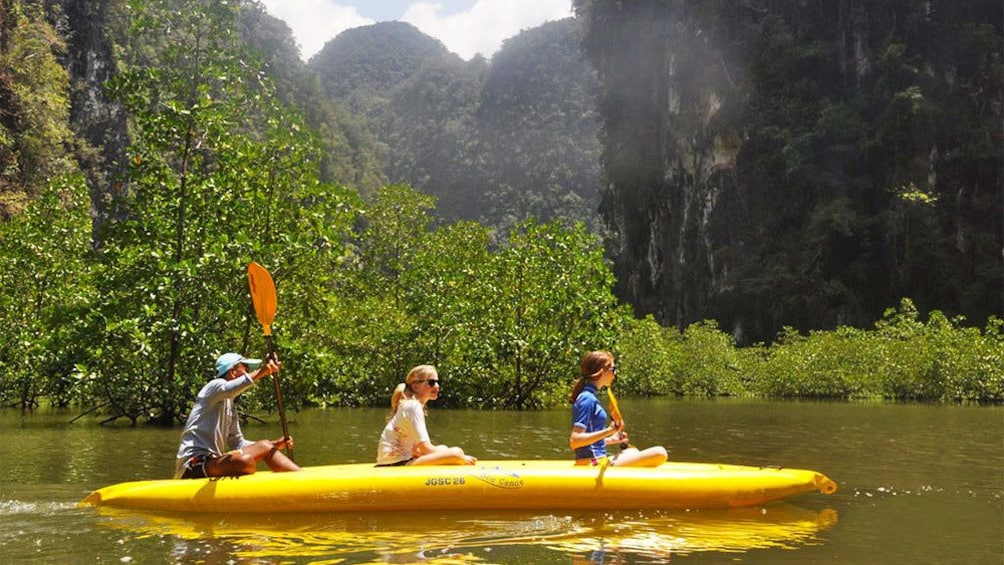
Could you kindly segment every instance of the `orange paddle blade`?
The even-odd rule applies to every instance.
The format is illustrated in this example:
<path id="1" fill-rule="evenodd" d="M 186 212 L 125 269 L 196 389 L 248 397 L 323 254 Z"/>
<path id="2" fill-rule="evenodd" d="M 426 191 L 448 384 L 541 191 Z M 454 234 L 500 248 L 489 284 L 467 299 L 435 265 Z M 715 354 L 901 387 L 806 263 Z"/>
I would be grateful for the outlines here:
<path id="1" fill-rule="evenodd" d="M 256 262 L 251 262 L 248 266 L 248 279 L 254 308 L 258 319 L 263 328 L 265 337 L 271 335 L 270 327 L 275 316 L 277 304 L 275 286 L 271 276 L 267 270 Z"/>

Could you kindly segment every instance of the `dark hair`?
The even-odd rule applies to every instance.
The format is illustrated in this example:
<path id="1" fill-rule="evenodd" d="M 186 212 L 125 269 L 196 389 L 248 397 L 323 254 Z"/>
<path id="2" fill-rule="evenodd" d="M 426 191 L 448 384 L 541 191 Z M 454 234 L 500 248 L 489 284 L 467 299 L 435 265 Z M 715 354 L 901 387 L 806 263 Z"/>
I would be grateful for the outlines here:
<path id="1" fill-rule="evenodd" d="M 586 385 L 587 381 L 599 377 L 603 370 L 613 365 L 614 357 L 610 351 L 593 351 L 588 353 L 582 358 L 580 366 L 580 375 L 574 382 L 571 393 L 568 398 L 569 402 L 573 404 Z"/>

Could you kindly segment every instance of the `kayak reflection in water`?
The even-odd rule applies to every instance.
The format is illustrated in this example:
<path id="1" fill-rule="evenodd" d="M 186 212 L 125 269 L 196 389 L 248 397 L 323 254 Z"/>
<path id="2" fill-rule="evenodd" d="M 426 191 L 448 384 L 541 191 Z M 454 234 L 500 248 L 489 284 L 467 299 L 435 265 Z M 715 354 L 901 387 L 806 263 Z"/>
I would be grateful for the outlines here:
<path id="1" fill-rule="evenodd" d="M 593 351 L 585 355 L 581 362 L 581 371 L 573 386 L 569 399 L 573 406 L 573 423 L 568 445 L 575 453 L 576 465 L 604 465 L 655 467 L 665 462 L 668 457 L 666 449 L 660 445 L 641 450 L 627 445 L 627 435 L 624 431 L 623 419 L 616 419 L 607 426 L 607 414 L 597 397 L 598 390 L 611 385 L 616 376 L 613 353 L 605 351 Z M 622 444 L 622 450 L 616 455 L 608 457 L 606 446 L 610 444 Z"/>
<path id="2" fill-rule="evenodd" d="M 392 413 L 380 437 L 377 458 L 377 466 L 426 465 L 475 465 L 478 459 L 465 454 L 461 448 L 432 444 L 426 427 L 425 418 L 427 411 L 426 405 L 428 401 L 438 398 L 441 388 L 436 368 L 430 365 L 419 365 L 410 370 L 404 382 L 399 384 L 394 390 L 391 400 Z"/>
<path id="3" fill-rule="evenodd" d="M 261 378 L 279 372 L 282 364 L 273 356 L 263 367 L 261 359 L 250 359 L 236 353 L 225 353 L 216 360 L 216 376 L 200 390 L 186 422 L 177 456 L 177 463 L 174 479 L 248 475 L 254 473 L 258 462 L 264 460 L 273 472 L 300 471 L 298 466 L 280 451 L 284 447 L 293 445 L 293 438 L 286 437 L 275 440 L 260 440 L 253 442 L 243 437 L 234 400 L 239 395 L 253 386 Z"/>

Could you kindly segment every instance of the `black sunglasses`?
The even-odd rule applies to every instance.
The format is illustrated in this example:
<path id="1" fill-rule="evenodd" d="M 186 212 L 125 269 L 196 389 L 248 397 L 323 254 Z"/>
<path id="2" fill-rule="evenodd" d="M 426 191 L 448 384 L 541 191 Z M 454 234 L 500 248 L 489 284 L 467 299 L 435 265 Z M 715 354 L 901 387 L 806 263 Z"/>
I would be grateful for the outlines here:
<path id="1" fill-rule="evenodd" d="M 431 387 L 439 386 L 440 382 L 438 379 L 426 379 L 428 380 L 416 381 L 414 382 L 419 383 L 423 382 L 428 383 L 428 386 Z"/>

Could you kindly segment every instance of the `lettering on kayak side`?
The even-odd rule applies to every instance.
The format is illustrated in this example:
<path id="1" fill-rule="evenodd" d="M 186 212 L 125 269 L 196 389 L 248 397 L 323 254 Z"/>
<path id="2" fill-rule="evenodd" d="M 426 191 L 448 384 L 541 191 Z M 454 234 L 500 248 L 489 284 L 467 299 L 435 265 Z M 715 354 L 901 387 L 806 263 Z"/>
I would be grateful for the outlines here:
<path id="1" fill-rule="evenodd" d="M 498 467 L 493 468 L 484 468 L 480 469 L 475 472 L 468 472 L 467 477 L 476 479 L 494 487 L 505 489 L 518 489 L 524 486 L 524 480 L 515 472 L 504 470 Z M 429 487 L 452 486 L 458 486 L 466 484 L 464 476 L 428 476 L 423 486 Z"/>
<path id="2" fill-rule="evenodd" d="M 425 486 L 441 486 L 462 485 L 466 482 L 464 477 L 445 476 L 447 477 L 429 477 L 425 483 Z"/>
<path id="3" fill-rule="evenodd" d="M 524 485 L 524 481 L 516 472 L 504 470 L 498 467 L 493 468 L 482 468 L 476 473 L 468 473 L 468 475 L 492 486 L 505 489 L 519 489 Z"/>

